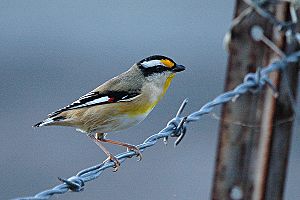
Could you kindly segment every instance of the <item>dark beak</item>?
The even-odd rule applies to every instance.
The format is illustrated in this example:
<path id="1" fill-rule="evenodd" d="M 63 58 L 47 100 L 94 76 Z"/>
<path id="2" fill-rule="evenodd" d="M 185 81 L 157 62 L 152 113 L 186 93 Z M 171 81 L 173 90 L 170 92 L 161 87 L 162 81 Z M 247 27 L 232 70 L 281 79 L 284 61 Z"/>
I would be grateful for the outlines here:
<path id="1" fill-rule="evenodd" d="M 174 72 L 180 72 L 185 70 L 185 67 L 182 65 L 177 65 L 171 70 Z"/>

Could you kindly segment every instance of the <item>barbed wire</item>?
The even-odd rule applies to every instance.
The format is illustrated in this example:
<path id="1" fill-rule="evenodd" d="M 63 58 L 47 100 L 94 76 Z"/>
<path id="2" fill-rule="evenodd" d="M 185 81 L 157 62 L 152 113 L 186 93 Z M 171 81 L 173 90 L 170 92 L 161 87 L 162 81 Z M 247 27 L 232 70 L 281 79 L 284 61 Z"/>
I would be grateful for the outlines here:
<path id="1" fill-rule="evenodd" d="M 276 4 L 280 3 L 280 1 L 276 1 L 272 2 L 273 1 L 267 1 L 255 2 L 252 0 L 243 0 L 247 5 L 248 3 L 249 8 L 251 8 L 255 10 L 257 14 L 258 14 L 262 17 L 268 20 L 268 22 L 279 28 L 280 31 L 294 30 L 296 22 L 292 21 L 281 21 L 277 19 L 276 18 L 272 13 L 265 9 L 266 6 L 272 4 Z M 295 4 L 291 4 L 294 9 L 296 9 L 295 6 L 296 6 Z"/>
<path id="2" fill-rule="evenodd" d="M 275 27 L 277 31 L 282 32 L 284 32 L 286 37 L 287 42 L 290 43 L 295 39 L 300 45 L 300 33 L 297 33 L 295 29 L 298 22 L 298 17 L 296 13 L 296 10 L 298 10 L 300 6 L 300 1 L 298 0 L 282 0 L 272 1 L 264 0 L 256 2 L 252 0 L 244 0 L 242 1 L 248 5 L 248 7 L 241 12 L 236 18 L 234 18 L 231 24 L 230 30 L 237 26 L 248 16 L 254 11 L 259 15 L 267 20 L 271 24 Z M 285 3 L 287 2 L 290 3 L 289 9 L 289 13 L 291 17 L 291 21 L 281 21 L 276 18 L 271 12 L 267 10 L 267 6 L 272 4 Z"/>
<path id="3" fill-rule="evenodd" d="M 243 83 L 237 86 L 232 90 L 221 94 L 211 101 L 207 103 L 198 110 L 185 117 L 180 117 L 183 111 L 188 102 L 187 98 L 184 100 L 179 109 L 175 117 L 168 122 L 166 127 L 162 129 L 159 133 L 149 136 L 142 144 L 136 145 L 142 152 L 147 148 L 156 144 L 158 140 L 162 139 L 166 142 L 168 137 L 178 137 L 174 145 L 178 145 L 186 133 L 188 123 L 198 121 L 201 116 L 209 113 L 217 106 L 234 100 L 241 95 L 247 92 L 254 92 L 263 88 L 263 86 L 267 85 L 274 91 L 274 87 L 268 77 L 271 72 L 279 70 L 283 70 L 287 67 L 289 63 L 294 63 L 298 61 L 300 57 L 300 50 L 282 59 L 274 62 L 268 66 L 254 73 L 248 73 L 245 77 Z M 58 178 L 64 183 L 39 193 L 32 197 L 16 198 L 19 200 L 38 200 L 47 199 L 56 194 L 62 194 L 71 191 L 78 192 L 83 191 L 86 182 L 93 180 L 100 176 L 105 169 L 114 167 L 114 163 L 111 160 L 97 165 L 83 170 L 77 173 L 78 174 L 67 179 Z M 121 163 L 135 155 L 137 155 L 136 152 L 128 151 L 116 155 L 116 157 Z"/>
<path id="4" fill-rule="evenodd" d="M 169 137 L 176 137 L 175 146 L 179 144 L 185 135 L 187 130 L 187 125 L 191 122 L 198 121 L 202 115 L 209 114 L 217 106 L 231 101 L 235 101 L 239 96 L 248 92 L 256 92 L 262 89 L 266 84 L 273 92 L 275 97 L 277 96 L 277 92 L 268 76 L 271 72 L 280 70 L 282 71 L 287 67 L 289 63 L 294 63 L 299 61 L 300 57 L 300 50 L 289 55 L 285 55 L 280 59 L 263 68 L 258 68 L 257 73 L 248 73 L 245 77 L 243 82 L 232 90 L 221 94 L 203 106 L 198 110 L 184 117 L 180 117 L 189 99 L 185 99 L 182 103 L 175 117 L 168 122 L 165 128 L 164 128 L 158 133 L 154 134 L 149 137 L 141 144 L 137 145 L 142 153 L 145 149 L 154 145 L 162 138 L 166 144 Z M 99 177 L 105 169 L 112 168 L 114 167 L 115 163 L 109 160 L 106 160 L 102 163 L 80 171 L 76 175 L 66 179 L 59 178 L 63 183 L 52 188 L 41 192 L 34 196 L 17 198 L 14 200 L 43 200 L 48 199 L 52 196 L 58 194 L 63 194 L 69 191 L 80 192 L 84 190 L 85 183 L 93 180 Z M 249 0 L 244 0 L 250 7 L 234 22 L 232 27 L 238 25 L 243 18 L 253 10 L 254 10 L 263 17 L 268 18 L 271 23 L 276 26 L 280 26 L 284 30 L 289 29 L 290 31 L 293 27 L 291 22 L 282 22 L 276 21 L 276 19 L 258 5 Z M 138 154 L 133 151 L 127 151 L 114 156 L 122 163 L 127 159 Z"/>

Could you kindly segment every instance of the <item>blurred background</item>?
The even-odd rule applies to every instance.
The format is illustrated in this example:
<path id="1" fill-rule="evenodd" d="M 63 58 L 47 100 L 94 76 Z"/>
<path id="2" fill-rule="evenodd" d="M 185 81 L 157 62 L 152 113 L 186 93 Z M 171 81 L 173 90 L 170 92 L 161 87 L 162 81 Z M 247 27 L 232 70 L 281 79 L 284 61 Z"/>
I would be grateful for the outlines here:
<path id="1" fill-rule="evenodd" d="M 109 138 L 136 144 L 140 143 L 150 135 L 159 131 L 175 114 L 185 96 L 190 100 L 185 113 L 196 110 L 223 91 L 227 55 L 222 46 L 223 37 L 230 25 L 234 6 L 234 1 L 128 1 L 86 1 L 56 0 L 48 1 L 22 0 L 0 0 L 0 7 L 0 125 L 1 129 L 0 152 L 0 200 L 31 195 L 59 184 L 57 177 L 69 178 L 80 170 L 102 162 L 106 157 L 98 147 L 84 135 L 71 128 L 58 127 L 32 128 L 33 124 L 45 118 L 48 113 L 68 104 L 105 81 L 126 70 L 136 61 L 153 54 L 163 54 L 186 66 L 188 70 L 177 75 L 165 97 L 142 124 L 126 131 L 110 134 Z M 187 135 L 177 148 L 173 148 L 172 139 L 167 147 L 161 142 L 143 153 L 143 160 L 137 163 L 135 158 L 126 161 L 117 173 L 107 170 L 97 180 L 87 183 L 84 192 L 58 195 L 52 199 L 129 199 L 133 200 L 172 199 L 189 200 L 209 198 L 212 184 L 217 142 L 218 121 L 210 116 L 204 116 L 199 122 L 190 124 Z M 299 135 L 299 118 L 297 118 L 293 138 L 285 197 L 290 200 L 300 198 L 299 183 L 300 154 Z M 114 154 L 125 150 L 113 146 L 107 146 Z"/>

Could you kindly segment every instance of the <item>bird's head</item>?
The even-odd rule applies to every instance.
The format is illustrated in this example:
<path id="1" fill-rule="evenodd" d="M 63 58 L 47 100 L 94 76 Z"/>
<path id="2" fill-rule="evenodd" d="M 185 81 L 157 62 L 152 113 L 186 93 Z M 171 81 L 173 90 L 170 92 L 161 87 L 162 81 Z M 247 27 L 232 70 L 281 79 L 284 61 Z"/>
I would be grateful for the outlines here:
<path id="1" fill-rule="evenodd" d="M 142 72 L 145 77 L 151 77 L 151 78 L 164 76 L 169 77 L 167 76 L 172 76 L 176 73 L 185 70 L 185 66 L 177 64 L 171 59 L 167 57 L 159 55 L 154 55 L 149 57 L 148 57 L 138 62 L 137 65 Z"/>
<path id="2" fill-rule="evenodd" d="M 185 71 L 185 67 L 182 65 L 177 64 L 171 59 L 167 57 L 159 55 L 154 55 L 149 57 L 148 57 L 140 61 L 136 64 L 139 69 L 142 73 L 145 79 L 145 83 L 151 87 L 156 86 L 156 88 L 161 88 L 163 92 L 162 93 L 161 95 L 162 97 L 169 87 L 171 82 L 173 78 L 177 72 Z"/>

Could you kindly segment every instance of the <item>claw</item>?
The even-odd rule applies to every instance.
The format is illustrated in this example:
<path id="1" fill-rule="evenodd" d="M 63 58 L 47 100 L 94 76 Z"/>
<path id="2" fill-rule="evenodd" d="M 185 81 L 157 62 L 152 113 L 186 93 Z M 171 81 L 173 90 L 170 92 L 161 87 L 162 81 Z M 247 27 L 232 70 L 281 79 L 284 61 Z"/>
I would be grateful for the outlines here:
<path id="1" fill-rule="evenodd" d="M 110 161 L 114 162 L 114 168 L 113 172 L 115 172 L 119 170 L 121 163 L 120 165 L 120 161 L 114 156 L 115 155 L 109 154 L 108 157 L 104 162 Z"/>
<path id="2" fill-rule="evenodd" d="M 134 151 L 135 152 L 137 157 L 138 157 L 138 160 L 136 161 L 141 161 L 142 160 L 142 156 L 141 152 L 138 147 L 134 146 L 135 145 L 131 145 L 127 147 L 127 151 Z"/>

